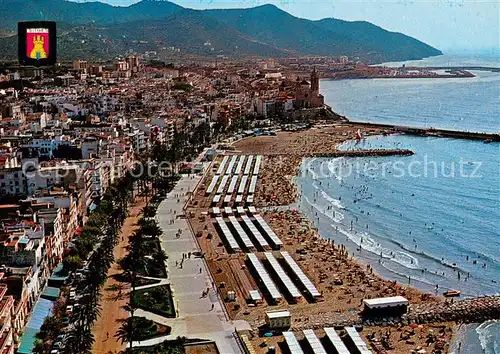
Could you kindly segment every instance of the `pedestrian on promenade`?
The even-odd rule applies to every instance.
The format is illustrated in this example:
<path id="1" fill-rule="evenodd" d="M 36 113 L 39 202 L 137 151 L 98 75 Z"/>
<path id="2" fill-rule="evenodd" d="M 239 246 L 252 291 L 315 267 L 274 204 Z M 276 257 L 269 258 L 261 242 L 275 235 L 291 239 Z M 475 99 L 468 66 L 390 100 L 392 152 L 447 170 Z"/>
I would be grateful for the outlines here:
<path id="1" fill-rule="evenodd" d="M 211 312 L 214 308 L 214 304 L 212 302 L 211 308 Z"/>
<path id="2" fill-rule="evenodd" d="M 202 268 L 200 267 L 199 272 L 201 275 L 202 271 Z"/>

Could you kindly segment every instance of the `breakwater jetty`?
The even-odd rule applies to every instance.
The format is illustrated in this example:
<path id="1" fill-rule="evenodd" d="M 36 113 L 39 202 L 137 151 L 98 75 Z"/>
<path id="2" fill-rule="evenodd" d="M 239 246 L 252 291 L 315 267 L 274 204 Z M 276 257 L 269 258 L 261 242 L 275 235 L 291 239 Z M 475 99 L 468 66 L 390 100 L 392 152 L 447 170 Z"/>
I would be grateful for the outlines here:
<path id="1" fill-rule="evenodd" d="M 476 66 L 461 66 L 457 67 L 451 66 L 430 66 L 428 67 L 416 67 L 416 68 L 420 69 L 435 70 L 466 70 L 479 71 L 483 71 L 500 72 L 500 68 L 496 67 Z M 414 67 L 409 67 L 406 69 L 413 69 Z"/>
<path id="2" fill-rule="evenodd" d="M 423 323 L 435 322 L 454 321 L 464 323 L 477 323 L 489 320 L 496 320 L 500 319 L 500 295 L 488 296 L 466 299 L 452 302 L 448 301 L 444 303 L 415 305 L 411 306 L 407 316 L 408 322 L 420 324 Z"/>
<path id="3" fill-rule="evenodd" d="M 446 322 L 451 321 L 461 323 L 480 323 L 489 320 L 500 320 L 500 295 L 469 298 L 451 302 L 451 301 L 410 305 L 408 313 L 399 318 L 395 317 L 384 319 L 367 319 L 362 317 L 361 313 L 357 312 L 328 312 L 317 314 L 312 314 L 308 317 L 308 321 L 294 321 L 293 326 L 293 330 L 301 330 L 307 328 L 319 329 L 327 326 L 344 327 L 364 324 L 371 325 L 383 325 L 399 323 L 408 324 L 422 324 Z"/>
<path id="4" fill-rule="evenodd" d="M 463 139 L 482 140 L 486 142 L 494 141 L 496 142 L 500 142 L 500 134 L 496 133 L 491 133 L 471 132 L 429 128 L 418 128 L 375 123 L 353 122 L 349 121 L 349 124 L 362 127 L 370 127 L 386 129 L 390 131 L 390 132 L 408 134 L 408 135 L 429 136 Z"/>
<path id="5" fill-rule="evenodd" d="M 407 149 L 364 149 L 362 150 L 346 150 L 342 151 L 338 150 L 326 152 L 322 152 L 296 153 L 284 154 L 280 152 L 274 153 L 269 153 L 264 155 L 270 156 L 281 155 L 308 157 L 369 157 L 392 156 L 409 156 L 414 155 L 414 151 Z"/>
<path id="6" fill-rule="evenodd" d="M 414 155 L 414 151 L 407 149 L 363 149 L 361 150 L 350 150 L 330 152 L 324 152 L 312 153 L 308 154 L 308 157 L 370 157 L 393 156 L 409 156 Z"/>

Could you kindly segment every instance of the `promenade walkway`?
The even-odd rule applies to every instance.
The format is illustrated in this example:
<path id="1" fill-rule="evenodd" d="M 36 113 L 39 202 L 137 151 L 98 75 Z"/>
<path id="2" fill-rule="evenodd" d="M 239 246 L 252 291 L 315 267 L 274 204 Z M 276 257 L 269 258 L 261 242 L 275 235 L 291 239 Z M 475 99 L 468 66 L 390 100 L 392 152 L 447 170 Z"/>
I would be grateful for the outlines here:
<path id="1" fill-rule="evenodd" d="M 174 339 L 179 336 L 206 339 L 215 341 L 221 353 L 242 353 L 233 335 L 235 329 L 249 329 L 248 324 L 243 321 L 229 321 L 226 317 L 224 306 L 219 298 L 216 290 L 212 286 L 212 280 L 204 259 L 188 255 L 199 250 L 198 244 L 183 213 L 183 208 L 189 197 L 189 192 L 193 190 L 203 177 L 196 175 L 182 177 L 164 201 L 159 205 L 156 218 L 159 225 L 163 229 L 163 234 L 160 238 L 162 247 L 168 255 L 167 265 L 168 279 L 172 289 L 174 302 L 177 313 L 177 319 L 166 318 L 141 310 L 136 312 L 136 316 L 143 316 L 152 320 L 172 327 L 171 335 L 165 337 L 161 337 L 135 343 L 134 346 L 145 346 L 159 343 L 167 339 Z M 208 290 L 208 296 L 201 295 Z"/>

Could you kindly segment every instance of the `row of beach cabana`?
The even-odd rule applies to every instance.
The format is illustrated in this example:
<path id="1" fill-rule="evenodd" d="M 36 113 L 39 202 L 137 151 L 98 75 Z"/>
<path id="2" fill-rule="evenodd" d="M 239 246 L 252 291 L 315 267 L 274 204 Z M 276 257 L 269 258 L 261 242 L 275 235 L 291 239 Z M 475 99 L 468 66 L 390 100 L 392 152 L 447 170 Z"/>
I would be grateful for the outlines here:
<path id="1" fill-rule="evenodd" d="M 322 328 L 326 335 L 321 341 L 312 329 L 307 329 L 302 331 L 304 338 L 303 345 L 300 344 L 294 333 L 289 331 L 283 332 L 283 336 L 288 349 L 291 354 L 302 354 L 306 353 L 319 354 L 326 354 L 331 353 L 332 350 L 339 354 L 372 354 L 367 345 L 354 327 L 346 327 L 344 328 L 347 334 L 345 343 L 339 336 L 334 328 L 330 327 Z"/>
<path id="2" fill-rule="evenodd" d="M 232 204 L 233 200 L 238 205 L 245 204 L 250 206 L 253 202 L 253 196 L 255 192 L 262 159 L 262 155 L 233 155 L 224 157 L 209 185 L 206 189 L 205 194 L 208 197 L 215 193 L 212 199 L 212 205 L 216 206 L 223 202 L 225 206 Z M 235 193 L 236 197 L 232 198 Z"/>

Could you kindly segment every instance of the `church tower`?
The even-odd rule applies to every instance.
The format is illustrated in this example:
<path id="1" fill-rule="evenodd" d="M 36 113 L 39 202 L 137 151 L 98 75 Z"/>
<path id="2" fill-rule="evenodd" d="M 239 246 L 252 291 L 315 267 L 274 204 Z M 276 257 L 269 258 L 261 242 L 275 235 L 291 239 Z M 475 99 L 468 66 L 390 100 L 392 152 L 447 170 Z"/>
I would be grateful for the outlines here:
<path id="1" fill-rule="evenodd" d="M 312 95 L 317 95 L 319 92 L 319 77 L 315 67 L 314 67 L 313 71 L 312 71 L 310 79 L 311 85 L 310 87 Z"/>

